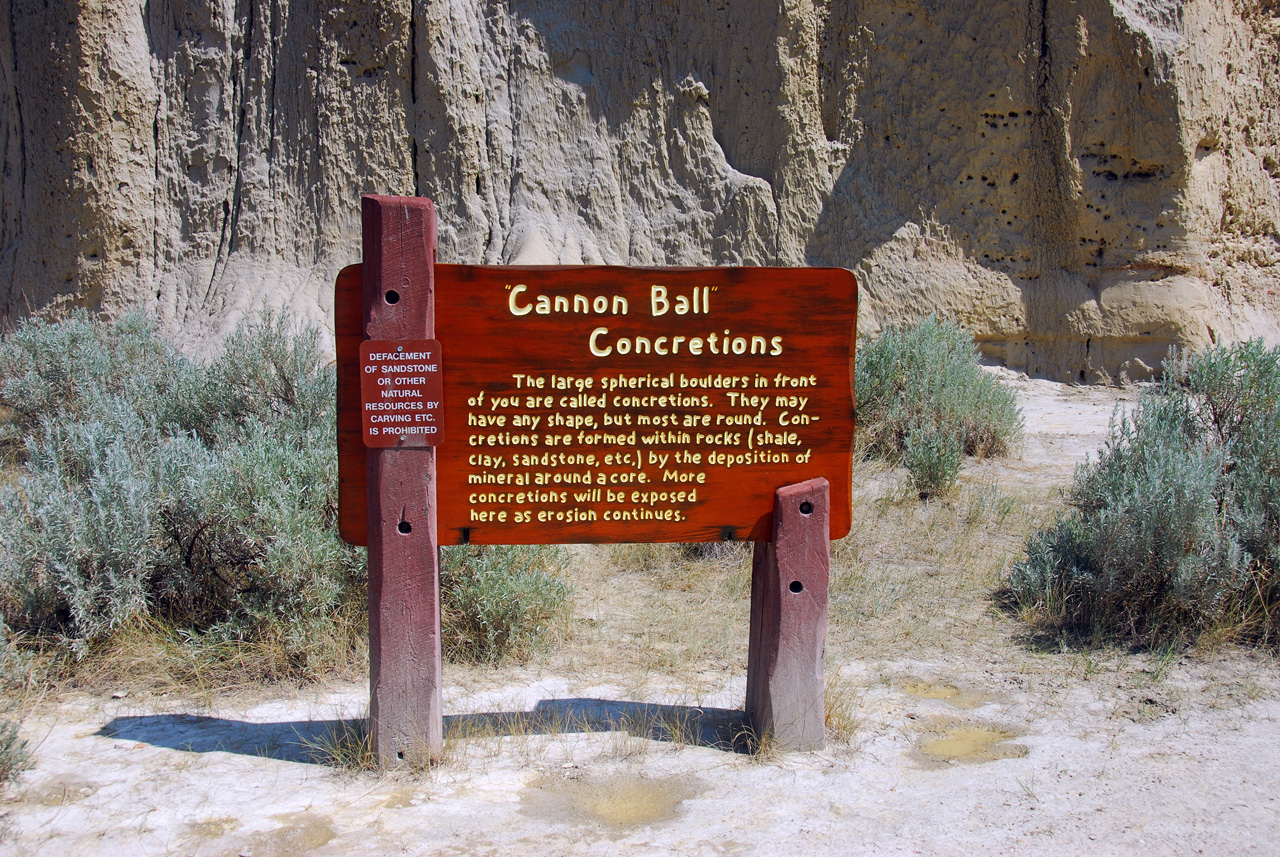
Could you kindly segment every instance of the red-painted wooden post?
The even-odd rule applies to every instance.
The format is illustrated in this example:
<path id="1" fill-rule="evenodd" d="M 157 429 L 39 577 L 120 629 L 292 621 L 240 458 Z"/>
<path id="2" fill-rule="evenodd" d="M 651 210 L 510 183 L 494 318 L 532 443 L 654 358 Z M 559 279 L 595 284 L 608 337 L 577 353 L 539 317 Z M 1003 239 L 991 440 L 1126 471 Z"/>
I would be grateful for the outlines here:
<path id="1" fill-rule="evenodd" d="M 825 706 L 824 663 L 829 583 L 829 485 L 826 479 L 818 478 L 778 489 L 775 495 L 772 541 L 754 544 L 746 708 L 747 719 L 758 737 L 769 736 L 779 750 L 813 750 L 825 746 Z"/>
<path id="2" fill-rule="evenodd" d="M 380 763 L 385 769 L 438 753 L 442 745 L 442 671 L 440 629 L 435 449 L 410 436 L 394 448 L 367 450 L 367 480 L 371 738 Z M 434 271 L 437 223 L 432 202 L 419 198 L 367 196 L 362 199 L 365 337 L 376 340 L 421 340 L 434 338 Z"/>

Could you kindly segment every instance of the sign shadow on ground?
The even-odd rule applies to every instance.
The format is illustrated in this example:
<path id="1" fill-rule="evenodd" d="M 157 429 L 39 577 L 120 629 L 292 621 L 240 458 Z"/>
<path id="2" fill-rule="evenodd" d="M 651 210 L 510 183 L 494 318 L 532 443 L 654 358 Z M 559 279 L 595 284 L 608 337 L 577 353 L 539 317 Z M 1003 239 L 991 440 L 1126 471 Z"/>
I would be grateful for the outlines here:
<path id="1" fill-rule="evenodd" d="M 676 744 L 735 751 L 747 750 L 748 731 L 742 710 L 579 698 L 539 701 L 531 711 L 474 713 L 444 716 L 444 728 L 447 738 L 465 740 L 492 737 L 621 732 L 637 737 Z M 95 736 L 187 752 L 200 753 L 222 752 L 309 764 L 326 764 L 322 747 L 345 727 L 364 725 L 364 718 L 259 722 L 186 714 L 125 715 L 111 719 Z"/>

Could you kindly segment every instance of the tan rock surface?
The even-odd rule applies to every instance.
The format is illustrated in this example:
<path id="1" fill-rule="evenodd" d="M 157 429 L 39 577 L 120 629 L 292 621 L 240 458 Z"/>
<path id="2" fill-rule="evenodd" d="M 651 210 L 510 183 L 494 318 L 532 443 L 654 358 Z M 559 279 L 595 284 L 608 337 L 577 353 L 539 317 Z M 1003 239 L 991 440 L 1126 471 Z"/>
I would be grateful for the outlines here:
<path id="1" fill-rule="evenodd" d="M 248 311 L 280 306 L 323 320 L 336 270 L 359 257 L 358 197 L 372 191 L 432 196 L 442 211 L 441 260 L 468 262 L 837 265 L 853 268 L 864 284 L 863 327 L 868 330 L 934 309 L 954 313 L 972 327 L 990 354 L 1027 371 L 1076 380 L 1138 378 L 1157 365 L 1169 347 L 1280 333 L 1280 9 L 1274 0 L 1080 0 L 1072 3 L 946 2 L 800 2 L 684 7 L 650 1 L 587 4 L 580 12 L 537 0 L 194 6 L 181 0 L 82 3 L 14 1 L 0 12 L 0 316 L 60 305 L 146 306 L 197 343 L 210 340 Z"/>

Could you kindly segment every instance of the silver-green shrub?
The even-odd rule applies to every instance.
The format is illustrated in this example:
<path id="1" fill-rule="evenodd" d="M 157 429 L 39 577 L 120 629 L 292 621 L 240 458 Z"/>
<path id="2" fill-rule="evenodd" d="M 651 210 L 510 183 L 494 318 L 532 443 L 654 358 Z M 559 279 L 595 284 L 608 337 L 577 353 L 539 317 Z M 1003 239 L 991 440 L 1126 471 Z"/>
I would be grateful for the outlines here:
<path id="1" fill-rule="evenodd" d="M 962 465 L 961 442 L 955 433 L 915 427 L 908 434 L 903 446 L 901 461 L 911 475 L 913 489 L 925 495 L 948 492 L 955 486 Z"/>
<path id="2" fill-rule="evenodd" d="M 318 331 L 273 316 L 242 326 L 227 339 L 220 356 L 206 364 L 186 358 L 162 338 L 143 314 L 103 323 L 83 313 L 56 324 L 30 319 L 0 342 L 0 403 L 12 413 L 0 423 L 0 452 L 19 477 L 0 480 L 0 613 L 11 626 L 32 636 L 66 643 L 78 655 L 125 624 L 146 617 L 206 652 L 237 657 L 237 644 L 251 644 L 259 654 L 254 669 L 262 677 L 311 674 L 338 659 L 365 609 L 365 552 L 342 543 L 336 530 L 335 374 L 320 346 Z M 568 561 L 562 547 L 447 548 L 442 582 L 447 650 L 455 657 L 488 662 L 532 652 L 567 606 L 568 588 L 554 575 Z"/>
<path id="3" fill-rule="evenodd" d="M 523 660 L 545 644 L 556 625 L 567 617 L 569 588 L 561 578 L 570 558 L 563 546 L 458 546 L 443 548 L 441 565 L 442 641 L 445 653 L 450 659 L 490 664 L 508 658 Z"/>
<path id="4" fill-rule="evenodd" d="M 363 598 L 363 555 L 337 538 L 334 373 L 321 350 L 318 331 L 269 318 L 243 326 L 228 340 L 222 353 L 208 365 L 186 358 L 159 336 L 146 317 L 135 313 L 108 324 L 80 314 L 56 324 L 30 319 L 0 342 L 0 402 L 13 412 L 0 426 L 0 442 L 20 477 L 0 484 L 0 609 L 11 627 L 39 636 L 64 639 L 78 653 L 130 620 L 147 615 L 210 640 L 276 640 L 300 671 L 346 601 Z"/>
<path id="5" fill-rule="evenodd" d="M 1226 628 L 1246 636 L 1274 638 L 1278 619 L 1275 574 L 1280 568 L 1280 350 L 1255 341 L 1167 359 L 1162 382 L 1144 392 L 1132 413 L 1114 420 L 1101 456 L 1078 469 L 1069 497 L 1069 509 L 1052 527 L 1031 535 L 1025 559 L 1011 570 L 1005 593 L 1008 602 L 1041 630 L 1094 637 L 1118 636 L 1143 641 L 1174 638 L 1191 639 L 1211 628 Z"/>
<path id="6" fill-rule="evenodd" d="M 1006 455 L 1022 433 L 1023 420 L 1013 394 L 980 368 L 974 340 L 958 323 L 929 315 L 912 325 L 885 327 L 877 339 L 859 342 L 855 359 L 856 395 L 859 439 L 866 454 L 901 463 L 910 471 L 916 489 L 926 494 L 949 490 L 959 473 L 962 455 L 984 457 Z"/>

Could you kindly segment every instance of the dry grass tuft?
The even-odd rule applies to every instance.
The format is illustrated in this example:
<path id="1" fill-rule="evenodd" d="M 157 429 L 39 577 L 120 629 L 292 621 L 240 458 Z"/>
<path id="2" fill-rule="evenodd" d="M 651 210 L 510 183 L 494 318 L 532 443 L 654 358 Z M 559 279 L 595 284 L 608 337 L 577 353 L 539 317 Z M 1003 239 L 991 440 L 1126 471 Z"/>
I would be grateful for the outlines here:
<path id="1" fill-rule="evenodd" d="M 327 627 L 331 633 L 310 638 L 303 644 L 266 635 L 254 640 L 218 640 L 205 635 L 189 634 L 151 618 L 139 617 L 124 626 L 77 662 L 61 651 L 61 659 L 51 663 L 51 676 L 88 689 L 134 690 L 155 693 L 175 693 L 198 699 L 279 682 L 301 683 L 320 675 L 333 679 L 358 680 L 366 675 L 368 661 L 367 616 L 352 602 Z"/>
<path id="2" fill-rule="evenodd" d="M 347 773 L 366 773 L 375 772 L 379 769 L 377 757 L 373 747 L 367 717 L 353 719 L 338 720 L 316 740 L 303 742 L 315 761 Z"/>
<path id="3" fill-rule="evenodd" d="M 318 739 L 303 741 L 313 760 L 348 774 L 380 773 L 377 755 L 373 746 L 369 720 L 366 712 L 363 716 L 339 720 L 330 725 Z M 405 755 L 405 765 L 398 770 L 413 775 L 427 774 L 463 761 L 468 744 L 474 745 L 476 739 L 497 738 L 502 731 L 490 724 L 480 725 L 466 720 L 452 722 L 445 727 L 441 749 L 432 753 L 424 739 Z"/>
<path id="4" fill-rule="evenodd" d="M 578 548 L 570 575 L 575 587 L 574 630 L 549 661 L 555 670 L 609 681 L 636 698 L 643 698 L 654 678 L 664 685 L 677 682 L 681 698 L 696 700 L 723 688 L 726 675 L 745 670 L 750 577 L 750 545 L 729 543 L 703 546 L 667 544 L 588 546 Z"/>
<path id="5" fill-rule="evenodd" d="M 981 465 L 961 475 L 958 490 L 950 497 L 921 503 L 903 474 L 872 463 L 862 463 L 855 472 L 854 522 L 850 535 L 832 544 L 828 660 L 874 657 L 892 649 L 905 656 L 909 651 L 944 649 L 990 637 L 995 626 L 1005 627 L 1007 620 L 990 607 L 990 594 L 1022 551 L 1026 536 L 1060 503 L 1056 490 L 1042 485 L 1002 487 L 998 480 L 999 466 Z"/>
<path id="6" fill-rule="evenodd" d="M 733 744 L 734 748 L 752 762 L 758 764 L 775 764 L 781 760 L 783 755 L 774 736 L 770 733 L 759 733 L 751 726 L 745 723 L 734 738 Z"/>
<path id="7" fill-rule="evenodd" d="M 839 746 L 852 747 L 860 724 L 858 715 L 859 699 L 855 688 L 833 676 L 828 678 L 825 688 L 825 727 L 827 740 Z"/>

